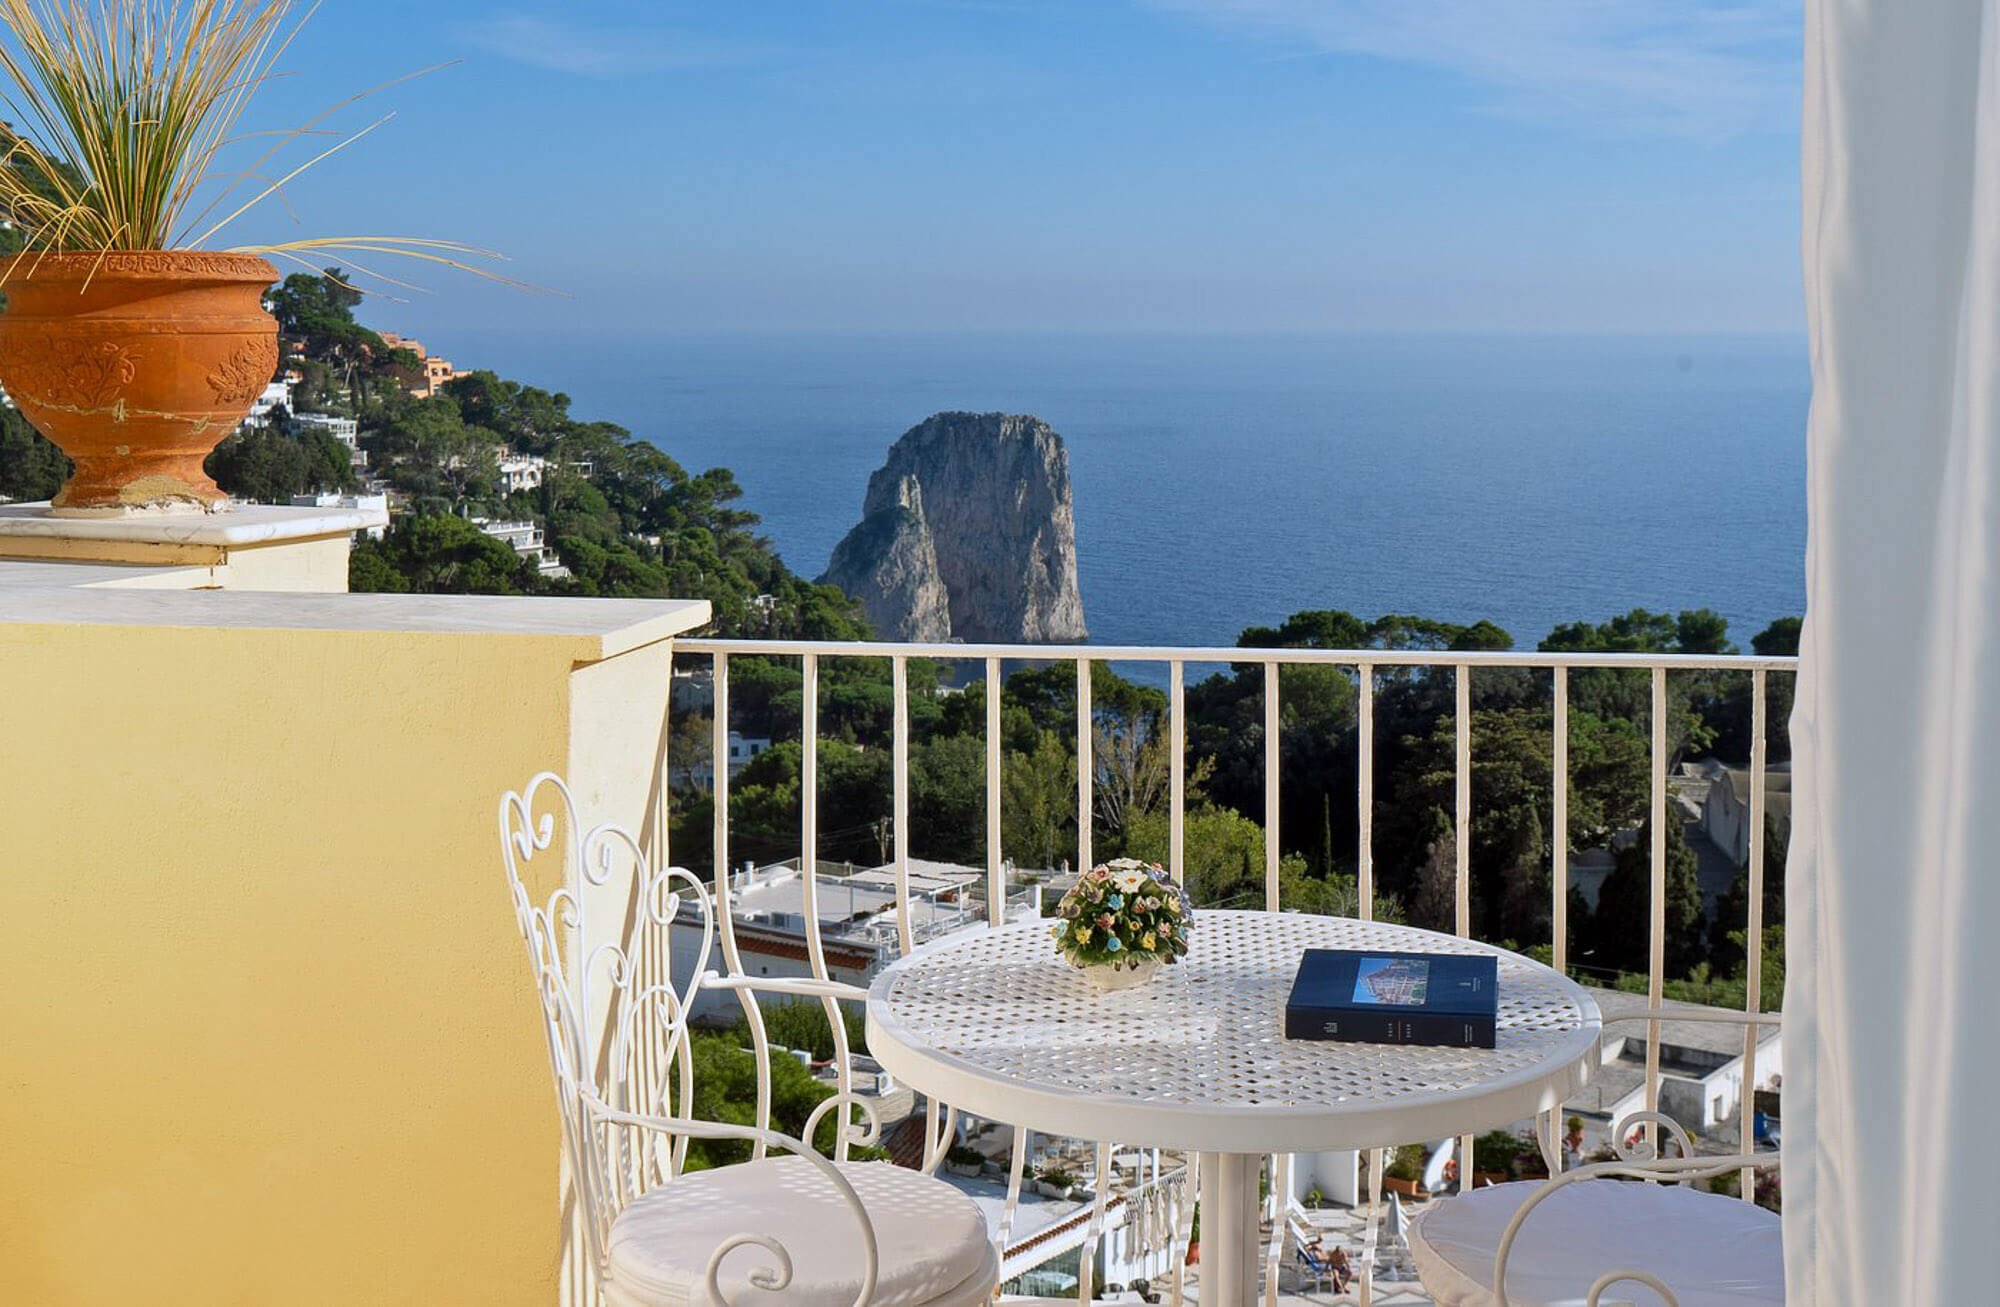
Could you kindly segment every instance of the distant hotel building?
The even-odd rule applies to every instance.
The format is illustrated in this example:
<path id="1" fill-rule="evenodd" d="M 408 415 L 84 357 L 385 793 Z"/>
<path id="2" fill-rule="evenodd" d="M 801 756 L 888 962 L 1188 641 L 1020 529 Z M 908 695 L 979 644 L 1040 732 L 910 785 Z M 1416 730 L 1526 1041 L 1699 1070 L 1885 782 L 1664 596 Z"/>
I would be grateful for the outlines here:
<path id="1" fill-rule="evenodd" d="M 547 546 L 542 526 L 533 521 L 494 521 L 474 517 L 472 522 L 485 534 L 505 542 L 523 558 L 535 563 L 540 575 L 548 579 L 562 579 L 572 574 Z"/>
<path id="2" fill-rule="evenodd" d="M 293 413 L 290 428 L 295 435 L 311 432 L 330 437 L 338 441 L 348 449 L 350 466 L 358 471 L 367 467 L 367 455 L 358 446 L 358 424 L 357 419 L 322 413 Z"/>
<path id="3" fill-rule="evenodd" d="M 746 737 L 731 729 L 727 736 L 728 758 L 728 775 L 733 779 L 756 757 L 771 747 L 772 740 L 762 737 Z M 703 758 L 688 765 L 684 774 L 686 782 L 702 792 L 713 790 L 714 774 L 712 759 Z"/>
<path id="4" fill-rule="evenodd" d="M 290 506 L 347 509 L 374 509 L 388 512 L 388 503 L 386 493 L 342 494 L 331 492 L 295 495 L 290 500 Z M 386 527 L 376 525 L 354 533 L 356 538 L 363 537 L 379 540 L 385 535 Z"/>
<path id="5" fill-rule="evenodd" d="M 253 402 L 250 410 L 241 424 L 241 430 L 266 423 L 271 413 L 281 405 L 289 411 L 292 404 L 294 384 L 291 379 L 278 379 L 267 384 Z"/>
<path id="6" fill-rule="evenodd" d="M 522 493 L 539 488 L 543 484 L 548 460 L 535 455 L 509 454 L 503 456 L 499 463 L 499 479 L 502 492 L 506 494 Z"/>
<path id="7" fill-rule="evenodd" d="M 416 367 L 399 369 L 398 377 L 407 393 L 417 398 L 427 398 L 437 395 L 445 385 L 459 375 L 450 361 L 438 356 L 431 355 L 419 341 L 390 332 L 380 332 L 379 336 L 390 349 L 408 350 L 417 357 Z"/>

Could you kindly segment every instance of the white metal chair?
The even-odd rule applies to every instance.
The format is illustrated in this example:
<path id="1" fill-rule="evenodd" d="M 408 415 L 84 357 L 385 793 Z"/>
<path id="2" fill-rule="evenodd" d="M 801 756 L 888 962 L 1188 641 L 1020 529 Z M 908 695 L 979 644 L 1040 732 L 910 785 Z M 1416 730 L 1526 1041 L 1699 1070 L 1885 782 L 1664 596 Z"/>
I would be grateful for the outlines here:
<path id="1" fill-rule="evenodd" d="M 1773 1169 L 1778 1156 L 1766 1153 L 1698 1157 L 1681 1125 L 1658 1112 L 1638 1112 L 1617 1123 L 1613 1137 L 1620 1159 L 1576 1168 L 1548 1179 L 1490 1186 L 1438 1202 L 1413 1221 L 1407 1238 L 1420 1280 L 1439 1307 L 1595 1307 L 1616 1303 L 1650 1307 L 1783 1307 L 1785 1290 L 1780 1217 L 1751 1202 L 1690 1187 L 1692 1183 L 1747 1168 Z M 1647 1124 L 1676 1141 L 1680 1156 L 1637 1155 L 1624 1142 L 1635 1125 Z M 1675 1012 L 1621 1018 L 1750 1022 L 1748 1016 Z M 1759 1014 L 1756 1025 L 1780 1024 L 1772 1015 Z"/>
<path id="2" fill-rule="evenodd" d="M 640 842 L 616 824 L 581 827 L 571 794 L 560 778 L 546 772 L 500 802 L 500 834 L 510 891 L 543 1007 L 562 1130 L 591 1270 L 607 1307 L 730 1307 L 781 1302 L 809 1307 L 971 1307 L 991 1300 L 999 1265 L 983 1216 L 969 1198 L 932 1175 L 882 1162 L 848 1161 L 849 1147 L 874 1143 L 880 1128 L 869 1100 L 853 1094 L 843 1067 L 839 1093 L 819 1104 L 796 1139 L 770 1128 L 770 1062 L 754 994 L 759 989 L 822 1000 L 838 1029 L 837 999 L 864 998 L 864 991 L 827 980 L 765 979 L 708 970 L 717 935 L 715 902 L 693 874 L 674 867 L 653 874 Z M 733 990 L 751 1017 L 758 1055 L 757 1125 L 732 1125 L 690 1117 L 694 1081 L 687 1019 L 702 988 Z M 708 1170 L 685 1169 L 692 1140 L 735 1140 L 749 1143 L 752 1160 Z M 523 874 L 541 854 L 551 854 L 553 889 L 539 906 Z M 835 1157 L 825 1158 L 807 1143 L 834 1111 Z M 698 932 L 683 931 L 682 958 L 673 957 L 675 920 L 700 923 Z"/>

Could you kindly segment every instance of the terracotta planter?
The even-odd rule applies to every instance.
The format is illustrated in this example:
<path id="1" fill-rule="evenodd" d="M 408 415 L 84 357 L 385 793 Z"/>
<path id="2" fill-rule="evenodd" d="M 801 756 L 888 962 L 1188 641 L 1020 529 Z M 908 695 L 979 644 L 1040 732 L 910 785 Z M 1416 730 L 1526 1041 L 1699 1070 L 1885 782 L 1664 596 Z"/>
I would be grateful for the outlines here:
<path id="1" fill-rule="evenodd" d="M 216 511 L 228 507 L 227 499 L 202 469 L 207 454 L 239 425 L 278 367 L 276 322 L 262 307 L 262 295 L 279 276 L 274 265 L 256 256 L 189 251 L 135 251 L 104 254 L 18 255 L 9 265 L 3 286 L 9 306 L 0 317 L 0 382 L 30 422 L 75 461 L 75 472 L 54 499 L 55 514 L 77 516 Z"/>

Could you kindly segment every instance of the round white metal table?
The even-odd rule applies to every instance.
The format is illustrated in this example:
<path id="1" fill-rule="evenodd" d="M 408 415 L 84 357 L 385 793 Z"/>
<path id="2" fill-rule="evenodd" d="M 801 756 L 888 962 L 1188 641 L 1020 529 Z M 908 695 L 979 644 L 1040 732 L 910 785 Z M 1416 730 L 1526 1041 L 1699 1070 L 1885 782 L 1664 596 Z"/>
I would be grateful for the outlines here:
<path id="1" fill-rule="evenodd" d="M 1196 914 L 1188 955 L 1141 987 L 1102 994 L 1054 952 L 1049 919 L 1031 919 L 939 940 L 886 967 L 871 984 L 867 1006 L 868 1049 L 890 1074 L 935 1099 L 987 1118 L 1077 1138 L 1200 1152 L 1204 1244 L 1203 1305 L 1248 1302 L 1254 1296 L 1257 1233 L 1256 1182 L 1263 1155 L 1384 1146 L 1496 1128 L 1555 1108 L 1585 1085 L 1598 1059 L 1600 1012 L 1582 988 L 1548 967 L 1504 949 L 1410 927 L 1307 914 L 1207 911 Z M 1498 1036 L 1493 1050 L 1286 1040 L 1282 1014 L 1302 953 L 1307 947 L 1490 955 L 1498 960 Z"/>

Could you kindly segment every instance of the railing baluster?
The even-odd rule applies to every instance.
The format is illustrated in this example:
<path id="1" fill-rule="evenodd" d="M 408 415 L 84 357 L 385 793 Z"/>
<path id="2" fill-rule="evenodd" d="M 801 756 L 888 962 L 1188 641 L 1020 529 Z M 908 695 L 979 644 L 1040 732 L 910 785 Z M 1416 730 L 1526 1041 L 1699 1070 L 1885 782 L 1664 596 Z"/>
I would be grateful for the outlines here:
<path id="1" fill-rule="evenodd" d="M 1471 715 L 1471 666 L 1460 663 L 1455 670 L 1455 708 L 1454 819 L 1455 933 L 1463 939 L 1470 936 Z M 1460 1193 L 1470 1192 L 1473 1184 L 1472 1134 L 1459 1136 L 1457 1151 Z"/>
<path id="2" fill-rule="evenodd" d="M 1568 921 L 1568 805 L 1569 771 L 1568 681 L 1566 669 L 1560 666 L 1553 669 L 1552 795 L 1551 840 L 1552 876 L 1552 966 L 1559 972 L 1567 974 Z"/>
<path id="3" fill-rule="evenodd" d="M 1170 726 L 1169 731 L 1170 771 L 1169 868 L 1173 881 L 1178 885 L 1185 885 L 1184 848 L 1185 752 L 1184 664 L 1176 658 L 1170 662 Z"/>
<path id="4" fill-rule="evenodd" d="M 1273 1155 L 1269 1160 L 1272 1202 L 1272 1235 L 1267 1247 L 1264 1297 L 1265 1307 L 1277 1307 L 1279 1299 L 1279 1286 L 1282 1252 L 1289 1225 L 1291 1153 Z"/>
<path id="5" fill-rule="evenodd" d="M 1093 866 L 1094 758 L 1094 723 L 1092 689 L 1092 661 L 1080 657 L 1077 661 L 1077 732 L 1076 736 L 1078 827 L 1078 862 L 1076 870 L 1080 873 Z"/>
<path id="6" fill-rule="evenodd" d="M 1100 1141 L 1095 1146 L 1095 1177 L 1093 1198 L 1086 1236 L 1081 1247 L 1078 1296 L 1080 1307 L 1090 1307 L 1094 1299 L 1093 1284 L 1097 1244 L 1102 1235 L 1110 1188 L 1111 1145 Z"/>
<path id="7" fill-rule="evenodd" d="M 897 895 L 896 915 L 899 955 L 907 955 L 914 946 L 913 927 L 910 919 L 909 862 L 910 857 L 909 822 L 909 727 L 907 659 L 901 655 L 892 658 L 892 688 L 893 706 L 892 729 L 892 834 L 894 842 L 894 873 Z"/>
<path id="8" fill-rule="evenodd" d="M 1192 1239 L 1196 1197 L 1200 1191 L 1200 1162 L 1198 1153 L 1186 1153 L 1184 1157 L 1182 1186 L 1176 1211 L 1175 1230 L 1170 1244 L 1172 1267 L 1168 1301 L 1178 1307 L 1184 1303 L 1186 1252 Z"/>
<path id="9" fill-rule="evenodd" d="M 1374 665 L 1366 662 L 1357 665 L 1357 875 L 1358 915 L 1362 921 L 1374 920 L 1374 889 L 1372 847 L 1374 795 Z M 1386 1156 L 1384 1148 L 1368 1150 L 1369 1191 L 1367 1225 L 1371 1249 L 1374 1229 L 1380 1214 L 1381 1178 Z M 1373 1255 L 1363 1257 L 1358 1276 L 1358 1300 L 1361 1307 L 1368 1307 L 1372 1297 Z"/>
<path id="10" fill-rule="evenodd" d="M 1767 673 L 1759 668 L 1752 672 L 1752 725 L 1747 884 L 1746 959 L 1745 1011 L 1754 1015 L 1762 1010 L 1761 984 L 1764 880 L 1767 743 Z M 1738 1104 L 1742 1154 L 1752 1153 L 1755 1143 L 1755 1090 L 1759 1028 L 1753 1021 L 1744 1031 L 1742 1072 Z M 1741 1198 L 1754 1203 L 1756 1171 L 1746 1167 L 1738 1176 Z"/>
<path id="11" fill-rule="evenodd" d="M 1658 1011 L 1663 1001 L 1665 956 L 1666 886 L 1666 841 L 1667 675 L 1665 667 L 1652 669 L 1651 720 L 1650 870 L 1651 874 L 1650 905 L 1648 998 L 1650 1008 Z M 1656 1020 L 1649 1021 L 1645 1071 L 1645 1105 L 1647 1111 L 1658 1111 L 1662 1025 Z M 1657 1150 L 1657 1133 L 1653 1122 L 1646 1123 L 1646 1136 Z"/>
<path id="12" fill-rule="evenodd" d="M 712 739 L 713 868 L 718 939 L 729 973 L 744 973 L 733 927 L 733 892 L 730 881 L 729 822 L 729 794 L 731 778 L 728 770 L 729 654 L 721 650 L 713 653 Z M 772 1125 L 771 1082 L 768 1040 L 759 1004 L 752 990 L 745 988 L 736 992 L 751 1034 L 753 1055 L 758 1070 L 754 1121 L 768 1131 Z M 764 1158 L 767 1144 L 760 1138 L 752 1146 L 753 1161 Z"/>
<path id="13" fill-rule="evenodd" d="M 1357 731 L 1357 763 L 1358 773 L 1357 809 L 1358 829 L 1357 856 L 1357 887 L 1360 920 L 1374 920 L 1374 888 L 1372 854 L 1372 838 L 1374 795 L 1374 688 L 1372 664 L 1363 663 L 1358 666 Z"/>
<path id="14" fill-rule="evenodd" d="M 1000 659 L 990 656 L 985 662 L 986 776 L 986 829 L 988 888 L 988 922 L 996 928 L 1005 921 L 1005 882 L 1002 854 L 1001 794 L 1002 790 L 1001 707 Z"/>
<path id="15" fill-rule="evenodd" d="M 1471 732 L 1471 667 L 1459 664 L 1455 671 L 1454 839 L 1455 933 L 1462 938 L 1470 935 L 1470 873 L 1471 767 L 1470 754 Z"/>
<path id="16" fill-rule="evenodd" d="M 1026 1152 L 1031 1138 L 1031 1130 L 1023 1125 L 1017 1124 L 1012 1127 L 1012 1135 L 1007 1192 L 995 1238 L 996 1251 L 1003 1257 L 1012 1241 L 1013 1226 L 1016 1218 L 1025 1171 Z"/>
<path id="17" fill-rule="evenodd" d="M 1280 738 L 1281 726 L 1279 664 L 1268 661 L 1264 667 L 1264 735 L 1265 867 L 1265 910 L 1274 912 L 1280 910 Z"/>

